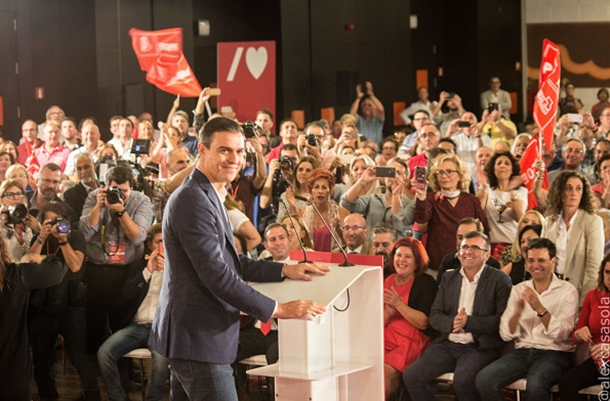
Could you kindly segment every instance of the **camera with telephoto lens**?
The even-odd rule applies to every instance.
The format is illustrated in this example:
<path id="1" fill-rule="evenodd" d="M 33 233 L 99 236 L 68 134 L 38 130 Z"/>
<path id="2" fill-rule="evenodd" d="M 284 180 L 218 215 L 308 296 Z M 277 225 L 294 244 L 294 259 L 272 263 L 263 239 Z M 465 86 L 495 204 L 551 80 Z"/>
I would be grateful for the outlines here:
<path id="1" fill-rule="evenodd" d="M 283 156 L 280 160 L 280 169 L 283 170 L 287 170 L 291 171 L 294 170 L 294 160 L 291 158 L 287 156 Z"/>
<path id="2" fill-rule="evenodd" d="M 48 223 L 52 226 L 55 226 L 58 232 L 62 234 L 64 234 L 69 233 L 71 229 L 71 225 L 69 221 L 61 217 L 57 216 L 52 220 Z"/>
<path id="3" fill-rule="evenodd" d="M 124 199 L 123 193 L 116 187 L 110 187 L 106 192 L 108 204 L 116 204 L 120 202 L 120 199 Z"/>
<path id="4" fill-rule="evenodd" d="M 26 206 L 22 204 L 15 205 L 9 206 L 7 211 L 2 212 L 7 215 L 7 224 L 15 224 L 22 223 L 28 213 L 28 210 Z"/>

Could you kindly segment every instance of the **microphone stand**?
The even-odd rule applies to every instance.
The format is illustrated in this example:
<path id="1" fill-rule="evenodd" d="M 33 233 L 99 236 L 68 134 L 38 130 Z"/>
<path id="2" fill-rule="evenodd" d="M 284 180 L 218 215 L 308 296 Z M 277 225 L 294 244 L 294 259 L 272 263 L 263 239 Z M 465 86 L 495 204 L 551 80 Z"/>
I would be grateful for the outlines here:
<path id="1" fill-rule="evenodd" d="M 336 242 L 344 257 L 344 262 L 338 266 L 344 267 L 355 266 L 352 264 L 348 261 L 346 252 L 332 231 L 327 223 L 322 216 L 320 212 L 313 202 L 306 198 L 299 195 L 295 195 L 296 199 L 304 201 L 311 205 L 331 235 L 334 241 Z"/>
<path id="2" fill-rule="evenodd" d="M 307 255 L 302 240 L 294 222 L 289 209 L 285 201 L 285 200 L 280 197 L 278 198 L 285 207 L 292 226 L 298 239 L 304 258 L 298 263 L 313 263 L 313 262 L 307 259 Z"/>

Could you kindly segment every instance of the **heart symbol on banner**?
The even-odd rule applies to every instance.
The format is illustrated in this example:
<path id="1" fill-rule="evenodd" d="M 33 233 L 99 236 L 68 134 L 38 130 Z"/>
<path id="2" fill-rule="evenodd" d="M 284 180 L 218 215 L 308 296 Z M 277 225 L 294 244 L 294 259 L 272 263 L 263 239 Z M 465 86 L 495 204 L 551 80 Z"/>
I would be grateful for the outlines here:
<path id="1" fill-rule="evenodd" d="M 246 53 L 246 63 L 249 70 L 253 77 L 257 79 L 261 76 L 265 69 L 267 64 L 268 59 L 268 55 L 267 51 L 265 47 L 260 47 L 257 49 L 250 47 Z"/>

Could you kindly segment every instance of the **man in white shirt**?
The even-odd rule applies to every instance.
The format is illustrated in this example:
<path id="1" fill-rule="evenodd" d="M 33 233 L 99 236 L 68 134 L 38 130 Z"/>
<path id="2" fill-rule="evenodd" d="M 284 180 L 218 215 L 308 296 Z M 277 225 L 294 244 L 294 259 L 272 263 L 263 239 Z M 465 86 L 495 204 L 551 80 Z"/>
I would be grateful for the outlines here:
<path id="1" fill-rule="evenodd" d="M 117 363 L 123 355 L 135 349 L 146 348 L 151 328 L 155 315 L 163 280 L 164 256 L 162 245 L 162 240 L 161 224 L 154 224 L 149 230 L 146 243 L 151 253 L 149 259 L 133 263 L 129 266 L 135 271 L 134 277 L 126 283 L 123 289 L 123 294 L 126 298 L 126 307 L 131 308 L 130 319 L 124 327 L 114 333 L 102 344 L 97 353 L 100 369 L 108 396 L 110 400 L 126 400 L 126 394 L 121 385 L 120 375 Z M 169 359 L 153 351 L 153 358 L 151 380 L 146 399 L 162 401 L 165 383 L 169 377 Z"/>
<path id="2" fill-rule="evenodd" d="M 521 283 L 513 288 L 505 311 L 502 316 L 500 326 L 500 335 L 504 341 L 515 341 L 515 350 L 489 365 L 478 374 L 476 380 L 476 387 L 484 400 L 505 400 L 501 390 L 507 385 L 522 378 L 527 378 L 526 394 L 527 400 L 544 400 L 550 398 L 550 388 L 559 381 L 562 375 L 571 365 L 575 347 L 570 339 L 578 313 L 578 292 L 572 284 L 556 277 L 554 271 L 557 260 L 555 245 L 549 239 L 541 238 L 530 241 L 527 247 L 526 269 L 531 274 L 532 279 Z"/>
<path id="3" fill-rule="evenodd" d="M 417 89 L 418 95 L 418 101 L 414 102 L 407 108 L 400 113 L 400 117 L 402 118 L 406 125 L 411 124 L 411 120 L 410 116 L 414 115 L 418 110 L 424 110 L 431 114 L 434 107 L 436 106 L 437 102 L 431 102 L 429 99 L 429 92 L 427 87 L 421 87 Z"/>
<path id="4" fill-rule="evenodd" d="M 488 107 L 490 103 L 497 103 L 501 106 L 503 111 L 502 117 L 510 121 L 509 109 L 510 110 L 512 106 L 512 100 L 508 92 L 500 89 L 501 83 L 500 79 L 496 76 L 492 76 L 490 79 L 489 84 L 490 89 L 482 93 L 480 103 L 482 110 Z"/>
<path id="5" fill-rule="evenodd" d="M 430 313 L 429 324 L 442 335 L 437 342 L 421 357 L 406 370 L 403 376 L 403 380 L 413 400 L 435 401 L 435 378 L 445 373 L 454 372 L 454 391 L 461 401 L 474 401 L 480 399 L 474 384 L 475 378 L 478 372 L 501 355 L 504 344 L 499 334 L 499 323 L 511 290 L 511 282 L 509 277 L 501 271 L 485 264 L 490 255 L 490 240 L 485 234 L 473 231 L 465 235 L 459 250 L 460 269 L 446 272 L 443 277 Z"/>
<path id="6" fill-rule="evenodd" d="M 290 241 L 290 236 L 286 227 L 279 223 L 273 223 L 266 228 L 265 233 L 265 238 L 263 245 L 267 251 L 271 256 L 263 259 L 283 263 L 289 263 Z"/>
<path id="7" fill-rule="evenodd" d="M 137 155 L 131 153 L 132 143 L 133 143 L 132 134 L 134 129 L 133 122 L 127 118 L 123 118 L 119 121 L 118 132 L 118 137 L 107 142 L 112 145 L 113 145 L 121 159 L 133 162 L 135 163 L 135 156 Z"/>
<path id="8" fill-rule="evenodd" d="M 80 147 L 74 150 L 69 154 L 64 172 L 68 176 L 72 177 L 76 175 L 75 161 L 80 154 L 86 153 L 90 154 L 95 162 L 98 160 L 97 153 L 100 148 L 104 144 L 101 140 L 101 134 L 98 127 L 95 124 L 91 123 L 83 126 L 81 134 L 83 139 L 83 146 Z"/>

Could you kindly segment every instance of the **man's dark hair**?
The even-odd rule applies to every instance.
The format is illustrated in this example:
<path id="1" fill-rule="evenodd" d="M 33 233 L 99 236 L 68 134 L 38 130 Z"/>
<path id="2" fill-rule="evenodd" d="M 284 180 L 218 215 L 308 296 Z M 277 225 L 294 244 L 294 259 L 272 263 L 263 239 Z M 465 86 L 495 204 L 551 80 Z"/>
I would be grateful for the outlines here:
<path id="1" fill-rule="evenodd" d="M 58 216 L 66 220 L 70 219 L 68 211 L 66 207 L 62 202 L 52 201 L 43 207 L 38 216 L 40 223 L 44 222 L 46 213 L 50 211 L 54 213 Z"/>
<path id="2" fill-rule="evenodd" d="M 109 123 L 111 123 L 116 120 L 120 120 L 123 119 L 123 116 L 119 115 L 114 115 L 116 116 L 112 116 L 109 121 L 111 122 Z"/>
<path id="3" fill-rule="evenodd" d="M 92 120 L 93 124 L 97 126 L 99 130 L 99 126 L 97 120 L 97 119 L 91 116 L 87 116 L 87 117 L 82 118 L 79 123 L 77 129 L 78 127 L 78 131 L 81 132 L 85 122 L 90 120 L 91 122 Z"/>
<path id="4" fill-rule="evenodd" d="M 413 115 L 417 114 L 418 113 L 422 113 L 426 114 L 429 119 L 430 117 L 430 112 L 427 112 L 429 111 L 422 109 L 420 109 L 416 111 Z"/>
<path id="5" fill-rule="evenodd" d="M 550 259 L 553 259 L 556 255 L 556 246 L 552 241 L 547 238 L 537 238 L 531 240 L 525 248 L 526 256 L 528 252 L 533 249 L 547 249 L 549 254 Z"/>
<path id="6" fill-rule="evenodd" d="M 134 125 L 133 121 L 126 117 L 124 117 L 119 120 L 121 121 L 129 121 L 131 128 L 134 129 Z"/>
<path id="7" fill-rule="evenodd" d="M 282 152 L 285 150 L 288 151 L 295 150 L 297 153 L 297 159 L 299 156 L 299 151 L 297 146 L 293 144 L 284 144 L 280 150 L 279 155 L 282 156 Z"/>
<path id="8" fill-rule="evenodd" d="M 371 237 L 376 234 L 383 234 L 388 233 L 392 234 L 392 238 L 394 242 L 397 238 L 397 231 L 393 225 L 388 224 L 384 223 L 380 223 L 373 227 L 373 228 L 371 232 Z"/>
<path id="9" fill-rule="evenodd" d="M 265 229 L 264 233 L 265 239 L 265 243 L 267 240 L 267 236 L 269 231 L 274 228 L 281 228 L 285 231 L 287 236 L 289 236 L 289 233 L 285 225 L 280 223 L 276 223 L 278 222 L 268 225 Z"/>
<path id="10" fill-rule="evenodd" d="M 320 128 L 324 131 L 325 129 L 324 125 L 319 121 L 313 121 L 305 125 L 304 132 L 307 133 L 309 129 L 312 126 Z"/>
<path id="11" fill-rule="evenodd" d="M 283 124 L 287 122 L 291 122 L 295 124 L 296 125 L 297 125 L 295 121 L 291 118 L 286 118 L 282 120 L 280 124 L 280 128 L 281 128 Z"/>
<path id="12" fill-rule="evenodd" d="M 256 114 L 257 117 L 260 114 L 265 114 L 269 116 L 272 121 L 274 118 L 272 112 L 268 109 L 260 109 Z"/>
<path id="13" fill-rule="evenodd" d="M 40 172 L 42 172 L 44 170 L 48 170 L 52 172 L 54 172 L 58 171 L 62 172 L 62 171 L 61 167 L 54 163 L 50 162 L 45 164 L 40 168 Z"/>
<path id="14" fill-rule="evenodd" d="M 453 147 L 453 152 L 456 153 L 457 153 L 457 146 L 455 142 L 450 138 L 441 138 L 439 142 L 439 148 L 441 143 L 450 143 Z"/>
<path id="15" fill-rule="evenodd" d="M 131 168 L 126 166 L 118 165 L 107 172 L 107 182 L 110 183 L 114 182 L 119 185 L 129 181 L 130 188 L 135 190 L 135 182 Z"/>
<path id="16" fill-rule="evenodd" d="M 205 147 L 209 149 L 214 135 L 217 132 L 243 133 L 243 131 L 239 124 L 233 120 L 223 117 L 219 117 L 208 121 L 203 127 L 199 134 L 198 139 L 199 143 L 202 143 Z"/>
<path id="17" fill-rule="evenodd" d="M 61 121 L 62 124 L 65 121 L 70 121 L 74 124 L 75 128 L 77 126 L 76 121 L 73 117 L 64 117 Z"/>
<path id="18" fill-rule="evenodd" d="M 456 233 L 458 228 L 463 225 L 470 224 L 475 224 L 477 228 L 476 229 L 477 232 L 483 233 L 484 231 L 484 227 L 481 221 L 477 218 L 470 217 L 466 217 L 458 222 L 456 229 Z"/>
<path id="19" fill-rule="evenodd" d="M 476 238 L 480 238 L 484 239 L 486 244 L 486 248 L 485 251 L 489 252 L 491 247 L 490 240 L 488 236 L 482 232 L 474 231 L 470 231 L 472 232 L 468 232 L 464 237 L 464 240 L 469 239 Z"/>

